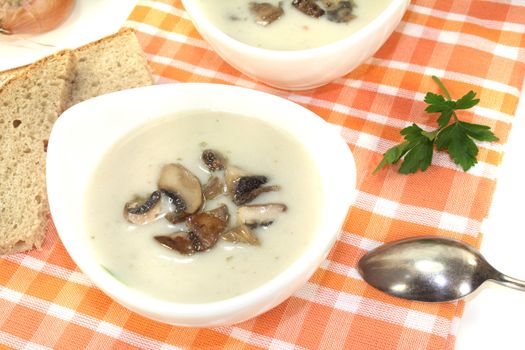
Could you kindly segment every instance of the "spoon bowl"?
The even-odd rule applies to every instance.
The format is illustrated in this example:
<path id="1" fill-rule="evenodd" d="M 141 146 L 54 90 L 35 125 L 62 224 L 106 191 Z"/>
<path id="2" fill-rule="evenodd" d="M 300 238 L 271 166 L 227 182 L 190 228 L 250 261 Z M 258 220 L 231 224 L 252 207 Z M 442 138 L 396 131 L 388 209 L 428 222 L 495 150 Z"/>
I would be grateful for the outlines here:
<path id="1" fill-rule="evenodd" d="M 358 269 L 365 281 L 374 287 L 388 294 L 405 299 L 428 302 L 445 302 L 461 299 L 473 292 L 486 281 L 491 280 L 500 284 L 525 291 L 525 281 L 521 281 L 505 275 L 493 268 L 476 249 L 460 241 L 454 239 L 437 237 L 421 237 L 406 239 L 388 243 L 369 252 L 362 257 L 358 264 Z"/>

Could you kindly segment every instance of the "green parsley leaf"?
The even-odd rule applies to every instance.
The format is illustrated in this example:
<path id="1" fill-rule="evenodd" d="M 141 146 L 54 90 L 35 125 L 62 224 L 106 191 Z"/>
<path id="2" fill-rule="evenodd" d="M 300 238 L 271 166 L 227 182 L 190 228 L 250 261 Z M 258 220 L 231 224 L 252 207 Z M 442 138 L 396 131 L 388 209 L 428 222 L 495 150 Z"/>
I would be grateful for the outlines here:
<path id="1" fill-rule="evenodd" d="M 406 140 L 386 151 L 382 160 L 376 168 L 374 173 L 388 164 L 394 164 L 403 159 L 398 171 L 403 174 L 414 173 L 420 170 L 425 171 L 431 164 L 435 144 L 439 151 L 447 151 L 454 162 L 466 171 L 477 163 L 478 148 L 473 140 L 493 142 L 499 140 L 491 130 L 489 126 L 464 122 L 458 119 L 456 111 L 470 109 L 479 103 L 475 91 L 470 91 L 458 100 L 452 100 L 448 91 L 439 78 L 431 76 L 438 85 L 445 96 L 430 92 L 425 95 L 424 101 L 428 104 L 425 111 L 429 113 L 439 113 L 437 120 L 438 128 L 432 131 L 425 131 L 415 124 L 401 130 L 401 134 Z"/>
<path id="2" fill-rule="evenodd" d="M 471 137 L 477 140 L 482 141 L 487 141 L 491 142 L 499 140 L 490 129 L 490 127 L 485 125 L 474 124 L 466 122 L 457 122 L 464 128 L 466 133 Z"/>
<path id="3" fill-rule="evenodd" d="M 433 151 L 433 141 L 429 139 L 425 131 L 415 124 L 411 126 L 404 128 L 401 132 L 406 141 L 387 150 L 384 155 L 383 159 L 373 172 L 375 173 L 387 164 L 396 164 L 403 156 L 405 157 L 398 172 L 406 174 L 411 173 L 415 173 L 419 169 L 425 171 L 431 163 Z"/>
<path id="4" fill-rule="evenodd" d="M 475 99 L 476 93 L 473 91 L 469 91 L 469 92 L 457 101 L 456 104 L 455 109 L 469 109 L 473 107 L 478 104 L 480 100 L 479 99 Z"/>
<path id="5" fill-rule="evenodd" d="M 386 165 L 389 164 L 394 164 L 398 162 L 401 157 L 405 155 L 408 150 L 409 142 L 404 142 L 400 144 L 393 147 L 386 151 L 382 160 L 378 165 L 374 171 L 373 173 L 375 173 Z"/>
<path id="6" fill-rule="evenodd" d="M 424 101 L 430 105 L 424 110 L 429 113 L 434 113 L 439 112 L 440 114 L 438 121 L 439 126 L 442 127 L 446 126 L 449 122 L 454 112 L 456 105 L 456 101 L 447 100 L 442 96 L 430 92 L 426 94 Z"/>
<path id="7" fill-rule="evenodd" d="M 424 130 L 415 124 L 412 125 L 401 130 L 401 133 L 409 143 L 409 149 L 399 169 L 399 172 L 405 174 L 417 172 L 418 169 L 425 171 L 431 163 L 433 150 L 433 142 L 424 134 Z"/>
<path id="8" fill-rule="evenodd" d="M 427 107 L 426 111 L 431 112 L 436 112 L 440 111 L 439 106 L 443 108 L 449 108 L 449 105 L 447 104 L 447 100 L 441 95 L 430 92 L 427 92 L 423 101 L 430 105 Z M 431 110 L 431 108 L 436 108 L 435 110 Z"/>
<path id="9" fill-rule="evenodd" d="M 455 163 L 459 165 L 466 171 L 471 167 L 477 163 L 476 157 L 478 153 L 478 148 L 472 140 L 467 134 L 466 129 L 462 127 L 459 123 L 454 123 L 443 129 L 438 135 L 436 139 L 436 143 L 438 150 L 443 150 L 447 149 L 449 154 Z"/>
<path id="10" fill-rule="evenodd" d="M 433 151 L 433 142 L 429 140 L 425 137 L 421 137 L 417 143 L 407 153 L 399 169 L 399 173 L 405 174 L 414 173 L 421 169 L 421 171 L 425 171 L 430 165 L 432 161 Z"/>

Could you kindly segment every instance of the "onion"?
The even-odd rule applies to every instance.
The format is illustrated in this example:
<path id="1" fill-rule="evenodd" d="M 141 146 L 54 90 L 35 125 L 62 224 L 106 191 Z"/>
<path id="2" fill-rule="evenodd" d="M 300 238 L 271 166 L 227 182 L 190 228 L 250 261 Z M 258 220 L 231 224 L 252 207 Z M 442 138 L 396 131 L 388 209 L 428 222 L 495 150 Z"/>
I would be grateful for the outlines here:
<path id="1" fill-rule="evenodd" d="M 73 0 L 0 0 L 0 33 L 7 34 L 33 34 L 42 33 L 53 29 L 62 23 L 70 13 L 73 7 Z"/>

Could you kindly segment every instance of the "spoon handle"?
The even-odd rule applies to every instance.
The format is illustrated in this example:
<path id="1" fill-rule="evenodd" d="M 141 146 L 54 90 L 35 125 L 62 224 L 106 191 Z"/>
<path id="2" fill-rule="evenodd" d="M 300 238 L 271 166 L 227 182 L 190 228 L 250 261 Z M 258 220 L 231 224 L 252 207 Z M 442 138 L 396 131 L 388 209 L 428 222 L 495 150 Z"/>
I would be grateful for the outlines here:
<path id="1" fill-rule="evenodd" d="M 502 285 L 519 290 L 524 291 L 525 291 L 525 281 L 517 279 L 514 278 L 503 274 L 499 274 L 494 280 L 496 282 Z"/>

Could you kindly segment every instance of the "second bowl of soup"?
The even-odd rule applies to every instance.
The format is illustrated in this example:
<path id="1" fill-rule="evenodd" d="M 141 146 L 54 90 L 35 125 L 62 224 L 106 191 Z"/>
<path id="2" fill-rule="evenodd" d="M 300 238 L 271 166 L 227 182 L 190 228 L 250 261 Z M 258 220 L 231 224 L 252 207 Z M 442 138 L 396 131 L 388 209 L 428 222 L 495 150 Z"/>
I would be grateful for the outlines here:
<path id="1" fill-rule="evenodd" d="M 256 1 L 236 0 L 225 1 L 203 0 L 182 0 L 183 4 L 198 31 L 210 44 L 221 57 L 237 69 L 251 77 L 278 88 L 293 90 L 301 90 L 313 88 L 323 85 L 350 72 L 375 53 L 391 34 L 400 21 L 410 0 L 283 0 Z"/>

